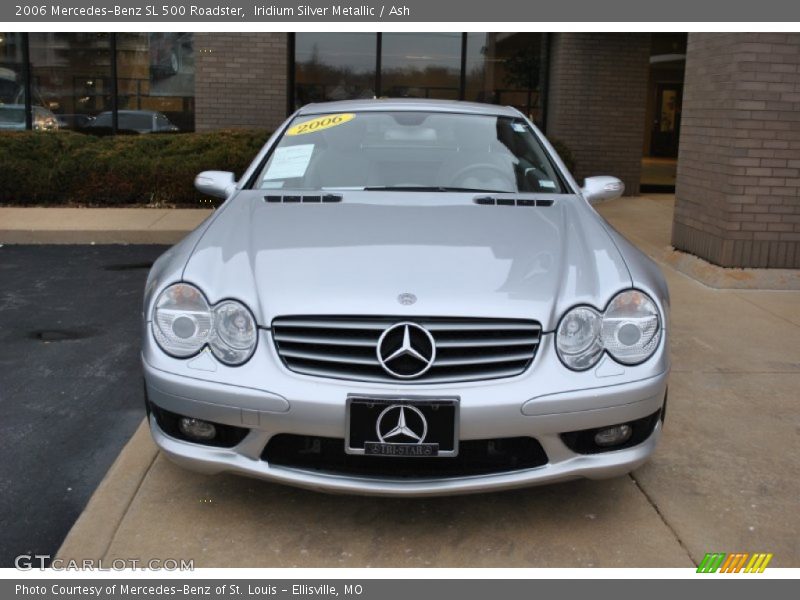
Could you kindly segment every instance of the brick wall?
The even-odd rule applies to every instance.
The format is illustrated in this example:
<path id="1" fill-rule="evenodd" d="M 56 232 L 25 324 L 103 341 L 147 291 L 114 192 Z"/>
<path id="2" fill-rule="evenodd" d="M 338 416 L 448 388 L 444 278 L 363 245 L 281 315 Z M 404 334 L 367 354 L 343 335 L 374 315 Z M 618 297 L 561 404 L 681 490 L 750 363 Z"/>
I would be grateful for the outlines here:
<path id="1" fill-rule="evenodd" d="M 255 127 L 273 129 L 285 119 L 287 107 L 287 33 L 210 33 L 195 33 L 196 63 L 196 130 L 201 131 L 237 127 Z"/>
<path id="2" fill-rule="evenodd" d="M 547 121 L 547 135 L 562 140 L 572 151 L 576 161 L 575 176 L 580 184 L 585 176 L 597 175 L 613 175 L 625 181 L 627 195 L 637 194 L 640 184 L 650 46 L 650 35 L 645 33 L 562 33 L 553 35 L 551 45 Z"/>
<path id="3" fill-rule="evenodd" d="M 800 33 L 691 33 L 688 43 L 672 245 L 716 264 L 728 267 L 800 267 Z"/>

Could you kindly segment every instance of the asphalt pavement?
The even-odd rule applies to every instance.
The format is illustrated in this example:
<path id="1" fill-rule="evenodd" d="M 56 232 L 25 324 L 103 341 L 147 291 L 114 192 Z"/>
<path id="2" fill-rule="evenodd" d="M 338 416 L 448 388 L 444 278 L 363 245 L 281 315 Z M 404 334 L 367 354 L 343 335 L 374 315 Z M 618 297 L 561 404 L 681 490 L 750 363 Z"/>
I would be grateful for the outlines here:
<path id="1" fill-rule="evenodd" d="M 141 303 L 146 275 L 152 263 L 167 247 L 163 246 L 4 246 L 0 246 L 0 458 L 0 567 L 11 567 L 18 554 L 54 554 L 111 464 L 143 418 L 141 371 L 138 363 Z"/>

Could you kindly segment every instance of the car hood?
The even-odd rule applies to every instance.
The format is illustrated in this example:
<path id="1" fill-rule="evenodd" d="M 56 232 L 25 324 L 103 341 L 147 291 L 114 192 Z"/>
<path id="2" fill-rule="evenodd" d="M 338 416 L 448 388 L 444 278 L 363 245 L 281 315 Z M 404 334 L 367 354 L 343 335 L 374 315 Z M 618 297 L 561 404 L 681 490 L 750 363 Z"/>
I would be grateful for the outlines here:
<path id="1" fill-rule="evenodd" d="M 200 287 L 212 303 L 232 297 L 248 303 L 261 326 L 268 326 L 274 317 L 288 315 L 366 315 L 492 317 L 536 319 L 546 331 L 553 329 L 563 311 L 576 304 L 591 304 L 602 308 L 615 292 L 631 285 L 630 276 L 622 256 L 603 227 L 599 216 L 577 196 L 549 196 L 551 206 L 489 206 L 474 204 L 475 194 L 432 194 L 397 192 L 345 192 L 341 203 L 266 203 L 263 192 L 243 191 L 224 205 L 196 246 L 184 269 L 183 279 Z M 399 303 L 399 294 L 412 294 L 418 299 L 412 306 Z"/>

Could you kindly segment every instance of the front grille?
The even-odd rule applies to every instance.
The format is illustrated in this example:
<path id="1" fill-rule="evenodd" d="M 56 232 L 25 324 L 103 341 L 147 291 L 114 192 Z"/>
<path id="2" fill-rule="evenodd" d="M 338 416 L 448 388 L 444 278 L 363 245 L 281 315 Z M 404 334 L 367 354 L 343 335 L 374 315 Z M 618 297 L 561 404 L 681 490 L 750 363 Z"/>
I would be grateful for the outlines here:
<path id="1" fill-rule="evenodd" d="M 315 376 L 350 380 L 401 383 L 447 383 L 512 377 L 525 371 L 533 359 L 540 340 L 541 326 L 536 321 L 504 319 L 376 317 L 297 316 L 276 318 L 273 322 L 272 331 L 278 354 L 288 369 L 295 372 Z M 389 327 L 409 320 L 427 329 L 434 338 L 436 350 L 435 360 L 428 371 L 416 378 L 400 379 L 386 372 L 378 360 L 376 348 L 381 334 Z"/>
<path id="2" fill-rule="evenodd" d="M 355 475 L 366 477 L 376 477 L 425 479 L 494 474 L 539 467 L 548 463 L 547 455 L 537 440 L 529 437 L 506 438 L 485 440 L 462 440 L 459 444 L 459 454 L 455 457 L 418 457 L 410 458 L 349 455 L 344 452 L 344 439 L 316 437 L 287 434 L 278 434 L 271 439 L 262 453 L 262 459 L 274 466 L 288 467 L 328 474 Z"/>

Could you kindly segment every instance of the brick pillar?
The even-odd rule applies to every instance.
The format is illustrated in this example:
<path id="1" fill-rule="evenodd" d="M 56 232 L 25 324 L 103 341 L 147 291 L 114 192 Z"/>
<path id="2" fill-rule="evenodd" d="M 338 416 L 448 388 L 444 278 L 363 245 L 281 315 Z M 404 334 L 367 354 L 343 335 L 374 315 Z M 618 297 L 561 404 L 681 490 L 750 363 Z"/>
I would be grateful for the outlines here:
<path id="1" fill-rule="evenodd" d="M 195 33 L 196 61 L 196 131 L 204 131 L 225 128 L 259 128 L 274 129 L 285 119 L 287 108 L 287 33 L 209 33 Z"/>
<path id="2" fill-rule="evenodd" d="M 626 195 L 638 194 L 640 184 L 650 46 L 650 35 L 646 33 L 560 33 L 552 36 L 547 104 L 547 135 L 560 140 L 573 152 L 576 164 L 574 175 L 580 184 L 583 178 L 593 175 L 613 175 L 623 180 L 626 186 Z"/>
<path id="3" fill-rule="evenodd" d="M 800 267 L 800 33 L 689 33 L 688 42 L 672 245 L 723 267 Z"/>

